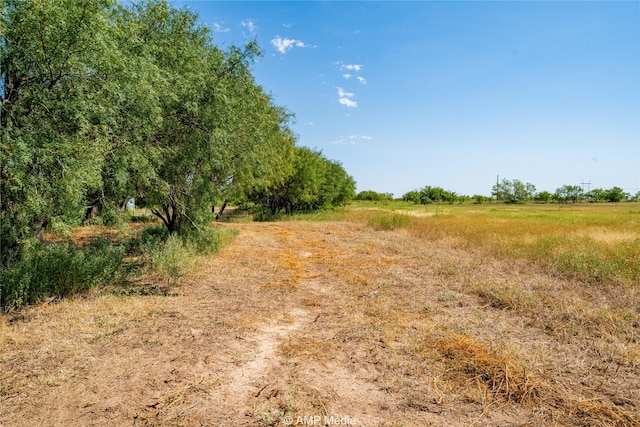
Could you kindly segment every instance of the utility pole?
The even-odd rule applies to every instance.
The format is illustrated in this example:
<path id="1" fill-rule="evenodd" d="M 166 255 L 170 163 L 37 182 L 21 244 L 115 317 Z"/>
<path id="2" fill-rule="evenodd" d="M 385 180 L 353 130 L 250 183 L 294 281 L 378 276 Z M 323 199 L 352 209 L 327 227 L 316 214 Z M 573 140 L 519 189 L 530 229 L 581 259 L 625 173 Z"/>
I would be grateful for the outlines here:
<path id="1" fill-rule="evenodd" d="M 584 187 L 586 184 L 587 188 L 586 193 L 590 192 L 590 188 L 592 184 L 591 181 L 587 182 L 584 182 L 584 181 L 579 184 L 581 184 L 583 193 L 585 193 L 585 187 Z"/>

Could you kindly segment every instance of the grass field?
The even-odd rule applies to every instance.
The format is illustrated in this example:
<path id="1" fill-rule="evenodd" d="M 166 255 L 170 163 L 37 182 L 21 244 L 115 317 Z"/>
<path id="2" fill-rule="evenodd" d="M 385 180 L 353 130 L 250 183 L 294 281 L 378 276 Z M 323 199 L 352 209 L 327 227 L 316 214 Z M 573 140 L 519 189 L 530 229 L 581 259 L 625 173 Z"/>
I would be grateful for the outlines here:
<path id="1" fill-rule="evenodd" d="M 585 205 L 558 204 L 548 205 L 432 205 L 421 206 L 391 203 L 385 206 L 373 206 L 391 214 L 371 217 L 367 221 L 380 228 L 405 228 L 419 238 L 447 238 L 466 248 L 478 248 L 487 251 L 495 256 L 523 259 L 560 274 L 578 277 L 582 280 L 636 287 L 640 284 L 640 204 L 636 203 Z M 398 214 L 416 218 L 429 217 L 428 221 L 418 219 L 409 221 L 404 218 L 397 218 Z M 361 203 L 360 209 L 372 207 Z"/>
<path id="2" fill-rule="evenodd" d="M 0 425 L 310 425 L 329 416 L 363 426 L 556 426 L 634 426 L 640 424 L 640 204 L 574 205 L 448 205 L 426 206 L 362 203 L 334 212 L 300 216 L 274 223 L 243 222 L 226 224 L 240 233 L 217 254 L 197 259 L 174 285 L 148 275 L 127 289 L 96 289 L 76 298 L 29 307 L 0 317 Z M 78 230 L 85 239 L 90 231 Z"/>

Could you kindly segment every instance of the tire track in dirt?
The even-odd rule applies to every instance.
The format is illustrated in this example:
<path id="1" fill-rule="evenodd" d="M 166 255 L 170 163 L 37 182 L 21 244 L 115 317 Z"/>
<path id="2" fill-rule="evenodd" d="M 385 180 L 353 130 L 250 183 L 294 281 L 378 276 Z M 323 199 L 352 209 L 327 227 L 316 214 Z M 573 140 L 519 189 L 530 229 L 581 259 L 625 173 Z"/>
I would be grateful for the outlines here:
<path id="1" fill-rule="evenodd" d="M 236 408 L 239 417 L 243 417 L 249 426 L 259 416 L 264 424 L 284 422 L 286 414 L 298 409 L 295 421 L 324 419 L 356 422 L 360 425 L 373 425 L 376 421 L 375 412 L 389 401 L 389 397 L 363 375 L 352 372 L 342 366 L 344 355 L 335 359 L 330 353 L 338 350 L 329 346 L 332 336 L 324 336 L 317 320 L 327 316 L 341 316 L 334 312 L 339 293 L 326 276 L 327 263 L 340 261 L 336 256 L 340 250 L 330 236 L 337 231 L 330 226 L 303 226 L 289 223 L 262 225 L 257 229 L 249 225 L 242 225 L 242 233 L 259 258 L 277 260 L 272 269 L 275 277 L 265 277 L 262 287 L 272 291 L 283 291 L 277 299 L 277 308 L 268 314 L 252 336 L 246 339 L 252 349 L 251 356 L 228 375 L 222 394 L 226 396 L 226 405 Z M 240 238 L 230 251 L 244 252 L 248 249 Z M 269 242 L 268 247 L 255 242 Z M 237 257 L 236 252 L 227 256 Z M 294 400 L 304 399 L 303 404 Z"/>
<path id="2" fill-rule="evenodd" d="M 229 374 L 229 383 L 226 395 L 232 397 L 226 402 L 233 407 L 240 408 L 250 407 L 252 396 L 257 397 L 269 384 L 267 374 L 272 370 L 278 359 L 277 351 L 279 345 L 291 332 L 299 329 L 301 325 L 301 318 L 308 316 L 305 310 L 296 310 L 292 315 L 296 316 L 295 322 L 288 324 L 266 325 L 261 327 L 257 335 L 251 338 L 251 344 L 256 347 L 253 358 L 240 365 Z"/>

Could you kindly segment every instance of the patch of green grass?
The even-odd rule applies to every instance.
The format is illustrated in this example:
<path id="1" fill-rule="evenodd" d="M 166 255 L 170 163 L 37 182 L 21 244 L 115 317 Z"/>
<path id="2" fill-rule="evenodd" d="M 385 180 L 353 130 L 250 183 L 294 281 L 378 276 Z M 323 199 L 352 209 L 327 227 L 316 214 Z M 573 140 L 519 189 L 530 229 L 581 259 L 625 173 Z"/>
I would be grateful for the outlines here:
<path id="1" fill-rule="evenodd" d="M 35 242 L 28 248 L 20 260 L 2 271 L 2 306 L 6 308 L 16 308 L 24 305 L 33 304 L 48 298 L 61 298 L 83 292 L 93 287 L 125 280 L 128 272 L 124 262 L 125 251 L 123 246 L 113 244 L 106 239 L 100 238 L 79 249 L 72 242 L 48 244 L 43 242 Z"/>
<path id="2" fill-rule="evenodd" d="M 382 214 L 373 216 L 368 219 L 368 225 L 378 230 L 393 230 L 399 228 L 406 227 L 413 222 L 410 216 L 402 214 Z"/>
<path id="3" fill-rule="evenodd" d="M 437 298 L 438 302 L 448 302 L 461 299 L 465 296 L 456 292 L 450 291 L 446 291 L 439 294 Z"/>
<path id="4" fill-rule="evenodd" d="M 607 283 L 633 287 L 640 286 L 640 222 L 637 214 L 640 203 L 634 202 L 599 204 L 535 204 L 517 205 L 493 204 L 477 205 L 473 204 L 433 205 L 411 205 L 404 202 L 393 202 L 383 206 L 360 202 L 350 208 L 348 219 L 365 223 L 379 230 L 406 229 L 415 236 L 428 239 L 453 239 L 460 248 L 480 249 L 502 258 L 513 258 L 526 260 L 556 274 L 596 283 Z"/>
<path id="5" fill-rule="evenodd" d="M 223 226 L 216 227 L 212 226 L 203 226 L 197 229 L 186 230 L 179 234 L 170 235 L 164 226 L 153 226 L 143 230 L 139 238 L 133 239 L 130 245 L 130 252 L 135 255 L 139 255 L 143 266 L 148 272 L 158 274 L 166 278 L 170 281 L 175 281 L 183 277 L 186 271 L 194 265 L 197 260 L 198 256 L 216 253 L 222 247 L 230 242 L 239 233 L 235 229 Z"/>

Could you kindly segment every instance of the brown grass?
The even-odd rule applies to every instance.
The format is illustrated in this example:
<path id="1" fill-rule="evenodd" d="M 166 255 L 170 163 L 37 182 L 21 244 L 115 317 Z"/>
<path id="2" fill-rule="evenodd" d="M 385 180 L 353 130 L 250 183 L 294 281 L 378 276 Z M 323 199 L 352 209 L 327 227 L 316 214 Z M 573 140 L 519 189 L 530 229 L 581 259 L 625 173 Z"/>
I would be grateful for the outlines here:
<path id="1" fill-rule="evenodd" d="M 340 216 L 350 221 L 234 224 L 241 232 L 234 242 L 217 256 L 202 259 L 167 294 L 117 296 L 101 290 L 55 304 L 31 307 L 0 319 L 0 425 L 285 425 L 286 417 L 323 416 L 352 416 L 361 426 L 467 425 L 607 425 L 628 426 L 639 425 L 640 355 L 637 288 L 622 283 L 604 283 L 605 293 L 591 282 L 548 270 L 545 265 L 520 256 L 511 257 L 471 243 L 467 236 L 454 233 L 414 234 L 421 221 L 441 220 L 442 214 L 414 218 L 395 229 L 372 227 L 366 210 Z"/>

